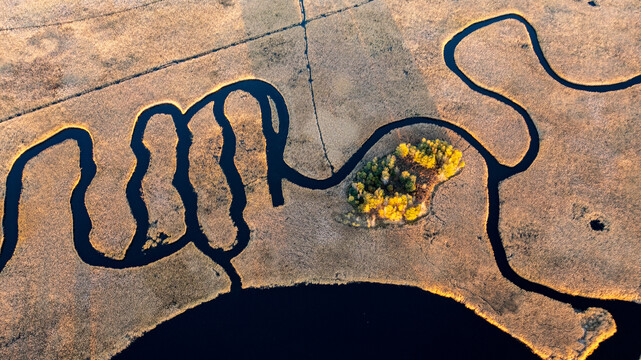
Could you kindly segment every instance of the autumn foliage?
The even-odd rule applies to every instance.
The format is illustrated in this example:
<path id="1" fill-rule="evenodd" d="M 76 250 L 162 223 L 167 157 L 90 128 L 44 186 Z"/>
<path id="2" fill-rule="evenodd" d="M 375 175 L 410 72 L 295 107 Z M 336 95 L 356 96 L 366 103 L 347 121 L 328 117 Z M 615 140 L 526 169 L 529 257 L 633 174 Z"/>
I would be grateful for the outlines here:
<path id="1" fill-rule="evenodd" d="M 378 224 L 401 224 L 414 221 L 427 214 L 432 193 L 436 185 L 457 174 L 465 165 L 461 159 L 463 154 L 443 140 L 429 140 L 423 139 L 418 145 L 403 143 L 399 144 L 394 152 L 381 159 L 376 157 L 364 165 L 362 169 L 358 171 L 347 193 L 347 200 L 354 209 L 343 217 L 343 221 L 353 226 L 361 226 L 372 227 Z"/>

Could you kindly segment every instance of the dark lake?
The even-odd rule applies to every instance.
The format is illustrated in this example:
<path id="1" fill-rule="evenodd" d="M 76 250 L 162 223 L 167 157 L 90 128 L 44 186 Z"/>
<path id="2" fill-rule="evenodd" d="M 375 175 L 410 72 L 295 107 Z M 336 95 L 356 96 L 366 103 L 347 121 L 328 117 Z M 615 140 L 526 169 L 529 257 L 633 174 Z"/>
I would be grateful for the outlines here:
<path id="1" fill-rule="evenodd" d="M 411 287 L 364 283 L 345 285 L 312 285 L 260 290 L 250 289 L 230 293 L 196 307 L 164 323 L 137 340 L 114 359 L 235 358 L 359 358 L 464 359 L 540 359 L 525 345 L 489 323 L 458 302 Z M 631 330 L 628 344 L 608 340 L 588 359 L 624 359 L 638 360 L 641 353 L 638 341 L 641 337 L 637 321 L 636 334 Z"/>

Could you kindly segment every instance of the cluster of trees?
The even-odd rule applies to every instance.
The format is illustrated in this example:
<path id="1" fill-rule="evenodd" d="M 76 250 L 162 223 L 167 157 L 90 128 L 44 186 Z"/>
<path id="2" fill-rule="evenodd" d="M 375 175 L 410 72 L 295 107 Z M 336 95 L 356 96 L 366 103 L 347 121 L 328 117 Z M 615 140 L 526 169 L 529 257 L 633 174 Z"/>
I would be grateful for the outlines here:
<path id="1" fill-rule="evenodd" d="M 437 139 L 433 141 L 424 139 L 416 146 L 410 144 L 402 143 L 396 149 L 395 154 L 402 158 L 408 158 L 413 162 L 420 165 L 426 169 L 436 169 L 441 181 L 445 181 L 457 173 L 460 169 L 464 167 L 465 163 L 461 159 L 463 154 L 458 150 L 454 149 L 452 145 L 443 140 Z"/>
<path id="2" fill-rule="evenodd" d="M 421 192 L 432 191 L 435 184 L 446 180 L 457 173 L 465 164 L 461 159 L 463 154 L 443 140 L 429 140 L 423 139 L 417 146 L 405 143 L 399 144 L 394 153 L 380 159 L 376 157 L 370 161 L 357 173 L 347 193 L 347 200 L 354 210 L 345 215 L 344 221 L 354 226 L 376 226 L 376 219 L 382 219 L 384 223 L 394 223 L 399 224 L 416 220 L 427 213 L 428 207 L 425 200 L 430 197 Z"/>

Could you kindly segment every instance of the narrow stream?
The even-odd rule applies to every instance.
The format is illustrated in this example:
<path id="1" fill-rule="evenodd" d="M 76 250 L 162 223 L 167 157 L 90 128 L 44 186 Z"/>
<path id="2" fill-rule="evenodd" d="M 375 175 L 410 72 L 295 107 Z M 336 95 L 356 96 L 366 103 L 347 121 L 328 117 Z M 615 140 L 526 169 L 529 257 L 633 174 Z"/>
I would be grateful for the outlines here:
<path id="1" fill-rule="evenodd" d="M 136 231 L 122 260 L 110 258 L 93 247 L 89 239 L 92 223 L 85 205 L 85 193 L 96 172 L 91 135 L 82 128 L 66 128 L 21 154 L 14 163 L 7 178 L 2 224 L 5 236 L 0 253 L 0 272 L 15 252 L 18 236 L 18 215 L 24 169 L 27 163 L 43 151 L 66 140 L 74 140 L 80 149 L 81 178 L 73 190 L 70 203 L 73 217 L 74 245 L 81 259 L 91 265 L 117 269 L 144 266 L 174 253 L 191 242 L 226 271 L 232 282 L 232 298 L 238 299 L 246 296 L 257 301 L 279 298 L 284 301 L 292 294 L 320 291 L 327 294 L 341 292 L 330 287 L 314 287 L 310 290 L 297 287 L 288 290 L 242 291 L 241 279 L 230 261 L 245 249 L 250 239 L 250 231 L 243 215 L 247 202 L 244 185 L 234 161 L 236 145 L 236 137 L 231 124 L 224 114 L 225 101 L 232 92 L 242 90 L 252 95 L 260 105 L 268 168 L 267 179 L 273 206 L 283 206 L 282 179 L 308 189 L 326 189 L 337 185 L 349 175 L 371 147 L 392 130 L 420 123 L 437 125 L 449 129 L 466 140 L 481 154 L 488 168 L 488 194 L 489 208 L 486 228 L 497 264 L 503 276 L 524 290 L 535 292 L 571 305 L 578 310 L 594 307 L 604 308 L 612 314 L 616 322 L 618 331 L 614 336 L 604 342 L 590 359 L 618 358 L 638 360 L 641 352 L 641 305 L 629 302 L 605 300 L 569 295 L 520 277 L 510 266 L 503 247 L 498 225 L 500 212 L 499 185 L 503 180 L 528 169 L 539 153 L 539 136 L 533 120 L 525 109 L 501 94 L 482 87 L 466 76 L 456 63 L 454 55 L 460 41 L 477 30 L 500 21 L 511 19 L 519 21 L 526 27 L 538 59 L 550 76 L 563 85 L 582 91 L 603 92 L 620 90 L 641 83 L 641 76 L 611 85 L 582 85 L 567 81 L 554 72 L 543 55 L 534 29 L 521 15 L 507 14 L 473 24 L 454 36 L 444 47 L 444 59 L 447 66 L 473 90 L 497 100 L 517 111 L 526 123 L 531 143 L 523 159 L 515 166 L 503 165 L 472 135 L 461 128 L 444 120 L 425 117 L 414 117 L 394 122 L 378 128 L 349 159 L 343 166 L 326 179 L 316 179 L 304 176 L 286 163 L 283 156 L 287 138 L 290 118 L 284 98 L 276 88 L 263 80 L 244 80 L 226 86 L 202 99 L 183 113 L 174 104 L 159 104 L 146 109 L 138 116 L 132 136 L 131 147 L 136 157 L 136 166 L 126 188 L 126 195 L 137 226 Z M 233 247 L 227 250 L 210 247 L 206 235 L 202 232 L 197 212 L 197 196 L 189 178 L 189 151 L 193 139 L 188 124 L 193 116 L 213 101 L 213 116 L 221 128 L 224 141 L 220 159 L 220 163 L 232 196 L 230 215 L 237 230 L 236 241 Z M 176 149 L 177 165 L 172 183 L 180 196 L 185 208 L 186 233 L 177 241 L 143 250 L 149 225 L 149 215 L 142 196 L 142 180 L 149 167 L 150 153 L 142 141 L 148 119 L 157 114 L 170 115 L 173 119 L 178 140 Z M 462 307 L 443 305 L 453 309 L 449 317 L 455 323 L 465 323 L 477 316 Z M 380 296 L 387 294 L 410 294 L 409 290 L 380 285 L 375 291 Z M 226 329 L 233 332 L 234 327 L 248 323 L 248 314 L 239 313 L 238 325 L 230 325 Z M 273 129 L 271 103 L 277 111 L 278 129 Z M 433 299 L 434 295 L 413 294 L 410 299 Z M 498 340 L 508 348 L 515 339 Z M 213 305 L 204 304 L 210 312 Z M 435 304 L 441 300 L 425 300 Z M 309 305 L 314 308 L 313 300 Z"/>

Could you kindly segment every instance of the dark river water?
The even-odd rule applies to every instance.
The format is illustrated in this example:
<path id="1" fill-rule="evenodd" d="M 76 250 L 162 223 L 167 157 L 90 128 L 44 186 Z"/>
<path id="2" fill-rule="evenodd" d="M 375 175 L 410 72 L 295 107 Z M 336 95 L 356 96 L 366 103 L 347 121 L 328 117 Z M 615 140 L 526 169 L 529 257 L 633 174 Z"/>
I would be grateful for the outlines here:
<path id="1" fill-rule="evenodd" d="M 368 150 L 384 135 L 397 128 L 422 123 L 437 125 L 451 130 L 464 139 L 482 155 L 488 170 L 488 215 L 486 229 L 501 275 L 519 287 L 571 305 L 578 310 L 594 307 L 604 308 L 612 314 L 617 324 L 617 333 L 603 343 L 589 359 L 639 360 L 641 353 L 641 305 L 622 301 L 609 301 L 565 294 L 521 277 L 509 266 L 498 228 L 500 210 L 499 185 L 502 181 L 529 168 L 539 153 L 539 135 L 535 124 L 526 109 L 502 95 L 479 85 L 465 75 L 455 62 L 455 47 L 469 34 L 488 25 L 508 19 L 520 21 L 527 29 L 535 52 L 541 64 L 551 77 L 564 85 L 580 91 L 601 92 L 617 91 L 641 83 L 641 76 L 611 85 L 582 85 L 565 80 L 553 71 L 543 55 L 534 28 L 520 15 L 507 14 L 472 24 L 453 37 L 444 47 L 444 60 L 450 70 L 474 91 L 493 98 L 518 112 L 527 126 L 531 143 L 523 159 L 515 166 L 504 166 L 467 131 L 445 120 L 423 117 L 403 119 L 372 130 L 372 134 L 343 166 L 326 179 L 313 179 L 300 174 L 283 160 L 290 120 L 285 100 L 275 87 L 263 80 L 244 80 L 229 85 L 207 96 L 183 113 L 175 105 L 167 103 L 151 106 L 139 115 L 131 138 L 131 148 L 136 157 L 136 166 L 126 188 L 127 198 L 137 225 L 136 232 L 123 260 L 110 258 L 93 247 L 89 240 L 92 224 L 85 203 L 86 191 L 97 171 L 93 155 L 93 139 L 85 129 L 72 127 L 64 129 L 26 151 L 16 159 L 8 175 L 2 224 L 5 238 L 0 253 L 0 272 L 12 256 L 18 240 L 18 216 L 24 169 L 27 163 L 43 151 L 66 140 L 74 140 L 80 149 L 81 177 L 71 193 L 74 246 L 81 259 L 89 265 L 118 269 L 144 266 L 170 255 L 190 243 L 223 267 L 232 282 L 232 291 L 162 324 L 139 339 L 117 357 L 121 359 L 198 357 L 225 358 L 285 357 L 289 358 L 340 357 L 467 359 L 536 359 L 526 346 L 487 322 L 460 303 L 413 288 L 378 284 L 356 284 L 337 286 L 301 286 L 260 290 L 243 290 L 240 277 L 230 261 L 249 245 L 250 230 L 243 216 L 247 201 L 244 186 L 234 160 L 236 144 L 234 128 L 223 112 L 227 95 L 239 89 L 250 93 L 260 104 L 268 167 L 267 181 L 273 206 L 283 205 L 282 181 L 287 180 L 296 185 L 312 189 L 325 189 L 335 186 L 349 176 Z M 189 179 L 189 151 L 193 139 L 188 124 L 194 114 L 213 101 L 213 118 L 222 129 L 224 140 L 219 162 L 232 195 L 230 216 L 237 229 L 237 241 L 232 249 L 212 249 L 198 221 L 196 193 Z M 142 141 L 148 120 L 158 113 L 172 116 L 178 137 L 176 149 L 176 171 L 172 182 L 185 206 L 185 235 L 175 242 L 144 250 L 149 224 L 149 215 L 142 194 L 142 180 L 149 167 L 150 153 Z M 277 130 L 272 125 L 273 115 L 278 119 Z"/>
<path id="2" fill-rule="evenodd" d="M 229 358 L 233 357 L 342 358 L 511 359 L 538 359 L 525 345 L 487 322 L 459 303 L 415 288 L 376 284 L 356 284 L 337 286 L 321 286 L 313 285 L 261 290 L 240 290 L 239 276 L 233 275 L 238 283 L 232 292 L 168 321 L 136 341 L 117 358 L 134 359 L 150 355 L 168 358 L 185 355 Z M 473 90 L 497 100 L 519 113 L 527 126 L 530 139 L 529 149 L 517 165 L 509 167 L 501 164 L 468 132 L 444 120 L 422 117 L 404 119 L 378 128 L 354 155 L 329 178 L 319 180 L 303 176 L 282 160 L 290 121 L 284 99 L 276 89 L 259 81 L 240 82 L 219 90 L 218 105 L 214 104 L 214 115 L 223 129 L 227 149 L 223 148 L 221 163 L 236 202 L 232 204 L 231 215 L 239 230 L 239 246 L 232 256 L 223 260 L 224 265 L 245 247 L 249 241 L 248 228 L 242 216 L 246 200 L 240 177 L 233 162 L 235 139 L 231 125 L 222 111 L 227 94 L 236 90 L 246 90 L 259 101 L 263 115 L 263 133 L 267 142 L 268 182 L 274 207 L 283 204 L 281 185 L 283 178 L 305 188 L 322 189 L 337 185 L 349 175 L 368 150 L 384 135 L 397 128 L 420 123 L 434 124 L 452 130 L 471 144 L 483 157 L 488 168 L 488 192 L 489 210 L 486 229 L 495 255 L 495 260 L 503 276 L 525 290 L 532 291 L 569 304 L 579 310 L 594 307 L 605 308 L 614 316 L 618 332 L 604 343 L 590 356 L 589 360 L 604 359 L 639 360 L 641 353 L 641 305 L 622 301 L 608 301 L 564 294 L 546 286 L 522 278 L 509 266 L 498 228 L 500 208 L 498 187 L 501 181 L 527 170 L 539 153 L 539 135 L 535 124 L 525 108 L 504 96 L 481 86 L 465 75 L 456 63 L 454 54 L 457 46 L 466 36 L 486 26 L 508 19 L 520 21 L 527 30 L 535 53 L 546 72 L 560 84 L 580 91 L 605 92 L 621 90 L 641 83 L 641 76 L 608 85 L 583 85 L 566 80 L 554 72 L 542 52 L 535 29 L 519 14 L 506 14 L 472 24 L 454 36 L 444 47 L 444 61 L 450 69 Z M 276 109 L 279 122 L 277 130 L 272 127 L 270 100 Z"/>

